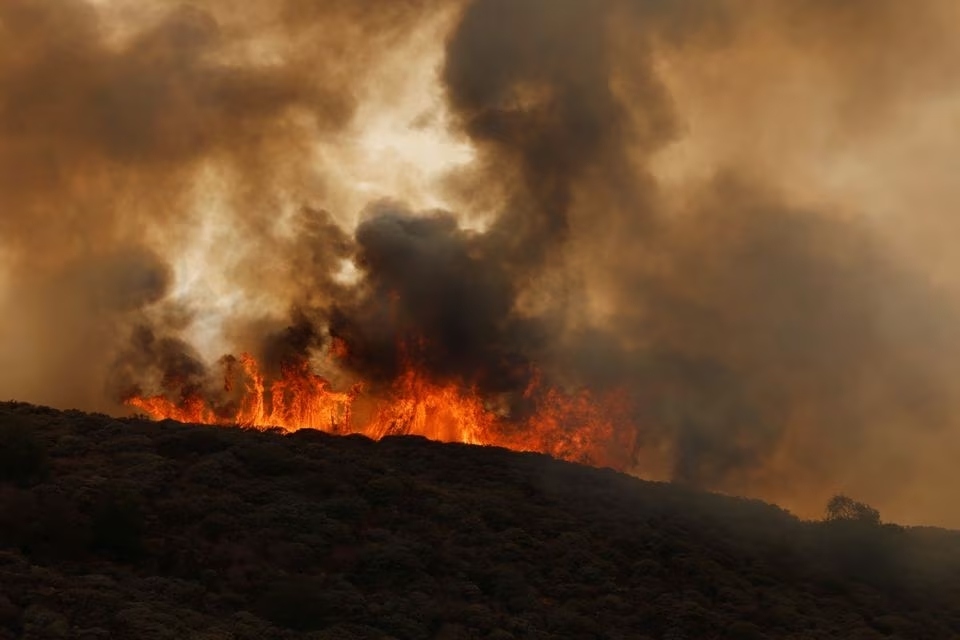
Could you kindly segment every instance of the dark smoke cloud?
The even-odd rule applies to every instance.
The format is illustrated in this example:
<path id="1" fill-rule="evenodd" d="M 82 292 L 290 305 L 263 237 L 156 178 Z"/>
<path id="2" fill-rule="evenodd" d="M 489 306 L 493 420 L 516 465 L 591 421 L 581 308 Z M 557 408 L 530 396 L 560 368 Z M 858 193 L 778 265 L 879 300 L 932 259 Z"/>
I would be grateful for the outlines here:
<path id="1" fill-rule="evenodd" d="M 236 293 L 220 332 L 227 345 L 259 356 L 268 375 L 291 363 L 315 362 L 336 337 L 347 344 L 340 373 L 386 387 L 410 363 L 438 381 L 456 381 L 492 395 L 518 398 L 538 375 L 571 388 L 626 389 L 633 402 L 636 434 L 636 469 L 702 486 L 785 499 L 803 509 L 839 489 L 885 505 L 903 505 L 900 495 L 932 483 L 921 470 L 940 442 L 957 446 L 955 303 L 888 248 L 860 217 L 792 200 L 807 187 L 776 154 L 730 147 L 675 194 L 657 174 L 663 155 L 701 134 L 681 97 L 735 130 L 767 135 L 751 118 L 783 112 L 782 125 L 822 126 L 844 141 L 864 139 L 917 100 L 954 91 L 955 12 L 947 2 L 763 0 L 365 0 L 280 0 L 247 8 L 216 0 L 173 6 L 159 2 L 118 36 L 109 30 L 108 11 L 78 0 L 5 0 L 0 9 L 0 257 L 8 274 L 0 358 L 0 391 L 46 402 L 108 409 L 129 392 L 203 393 L 226 413 L 236 398 L 222 388 L 237 360 L 205 361 L 207 345 L 191 341 L 199 311 L 177 296 L 188 277 L 174 269 L 206 226 L 218 230 L 201 262 L 205 277 L 218 276 Z M 354 231 L 337 222 L 357 212 L 331 211 L 324 195 L 337 169 L 316 158 L 315 143 L 339 144 L 353 120 L 366 71 L 441 11 L 454 18 L 437 73 L 456 134 L 472 144 L 478 159 L 459 176 L 458 192 L 491 207 L 483 230 L 467 230 L 456 212 L 417 210 L 398 201 L 372 203 Z M 214 189 L 225 201 L 197 212 L 196 200 Z M 955 521 L 937 497 L 923 516 Z"/>
<path id="2" fill-rule="evenodd" d="M 400 374 L 409 359 L 439 380 L 454 380 L 489 391 L 522 388 L 529 380 L 531 361 L 542 337 L 533 323 L 516 314 L 517 281 L 489 236 L 462 230 L 453 216 L 443 211 L 417 215 L 389 202 L 374 205 L 356 231 L 357 261 L 365 276 L 354 305 L 338 304 L 332 309 L 331 332 L 352 346 L 347 364 L 376 379 L 388 380 Z"/>
<path id="3" fill-rule="evenodd" d="M 764 183 L 765 175 L 731 166 L 713 185 L 689 187 L 683 212 L 668 209 L 648 169 L 658 151 L 683 134 L 671 98 L 657 71 L 663 58 L 690 56 L 707 62 L 736 53 L 769 56 L 771 71 L 811 74 L 835 97 L 839 125 L 855 131 L 868 121 L 878 124 L 911 92 L 936 92 L 952 86 L 943 72 L 956 31 L 944 26 L 946 4 L 786 2 L 514 2 L 479 0 L 470 4 L 449 43 L 443 78 L 464 131 L 476 141 L 490 167 L 486 180 L 513 185 L 488 237 L 503 262 L 518 254 L 528 261 L 514 305 L 530 296 L 551 301 L 540 314 L 567 318 L 568 325 L 550 332 L 548 354 L 539 356 L 578 384 L 621 383 L 638 390 L 649 408 L 636 418 L 649 433 L 659 433 L 673 451 L 672 477 L 704 486 L 751 492 L 781 474 L 805 478 L 813 494 L 845 481 L 890 501 L 923 462 L 924 454 L 886 474 L 851 471 L 881 464 L 875 450 L 877 441 L 906 443 L 922 432 L 946 434 L 955 406 L 955 348 L 948 329 L 957 322 L 952 302 L 892 258 L 868 228 L 830 211 L 802 210 Z M 601 327 L 578 327 L 576 308 L 597 294 L 611 310 Z M 777 52 L 793 55 L 778 68 Z M 564 275 L 543 279 L 543 267 Z"/>
<path id="4" fill-rule="evenodd" d="M 670 226 L 656 272 L 635 273 L 622 281 L 620 316 L 614 320 L 617 335 L 631 335 L 668 363 L 662 370 L 654 368 L 654 377 L 673 386 L 679 412 L 677 476 L 714 487 L 739 482 L 736 471 L 765 464 L 789 434 L 794 457 L 804 457 L 814 472 L 863 451 L 866 443 L 896 422 L 904 437 L 914 430 L 938 430 L 949 426 L 953 407 L 955 347 L 948 335 L 957 318 L 955 310 L 920 280 L 891 263 L 881 244 L 862 229 L 819 213 L 788 208 L 771 195 L 722 179 L 686 218 Z"/>
<path id="5" fill-rule="evenodd" d="M 613 64 L 604 24 L 610 13 L 610 2 L 488 0 L 470 3 L 447 48 L 447 59 L 443 75 L 451 102 L 467 134 L 486 152 L 493 172 L 519 183 L 493 231 L 512 241 L 513 254 L 540 260 L 546 243 L 563 239 L 569 229 L 569 213 L 578 188 L 598 183 L 596 172 L 603 172 L 601 187 L 617 189 L 618 197 L 637 207 L 637 172 L 631 168 L 626 151 L 633 144 L 649 150 L 669 138 L 673 129 L 667 100 L 651 69 L 638 65 L 630 79 L 634 97 L 644 102 L 645 127 L 638 127 L 611 86 Z"/>
<path id="6" fill-rule="evenodd" d="M 110 388 L 120 399 L 143 393 L 140 381 L 152 381 L 156 387 L 170 394 L 172 400 L 179 401 L 193 394 L 204 391 L 211 381 L 210 371 L 200 356 L 190 345 L 175 337 L 159 335 L 149 326 L 142 325 L 135 328 L 128 343 L 111 370 Z"/>

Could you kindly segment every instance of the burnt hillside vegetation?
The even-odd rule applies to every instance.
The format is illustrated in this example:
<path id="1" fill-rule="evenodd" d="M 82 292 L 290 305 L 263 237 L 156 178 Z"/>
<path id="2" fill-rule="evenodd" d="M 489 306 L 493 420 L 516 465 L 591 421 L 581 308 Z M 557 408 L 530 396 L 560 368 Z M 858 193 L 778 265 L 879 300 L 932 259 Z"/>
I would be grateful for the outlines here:
<path id="1" fill-rule="evenodd" d="M 556 461 L 545 456 L 396 437 L 379 442 L 306 430 L 291 434 L 122 419 L 8 403 L 0 404 L 0 638 L 159 639 L 531 639 L 565 638 L 643 640 L 794 638 L 960 638 L 960 533 L 880 524 L 868 518 L 805 522 L 776 507 L 755 501 L 717 496 L 674 485 L 651 483 L 611 471 Z"/>

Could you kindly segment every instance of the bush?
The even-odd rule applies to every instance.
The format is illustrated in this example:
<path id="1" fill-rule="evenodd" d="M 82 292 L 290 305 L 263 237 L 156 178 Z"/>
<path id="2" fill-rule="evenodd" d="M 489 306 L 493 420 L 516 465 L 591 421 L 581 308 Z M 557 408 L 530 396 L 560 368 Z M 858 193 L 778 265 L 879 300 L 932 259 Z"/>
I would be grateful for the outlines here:
<path id="1" fill-rule="evenodd" d="M 335 623 L 352 621 L 361 622 L 367 617 L 364 598 L 352 585 L 342 580 L 324 580 L 319 578 L 304 576 L 295 576 L 272 583 L 258 601 L 257 612 L 266 619 L 280 626 L 297 631 L 311 631 L 318 630 Z"/>
<path id="2" fill-rule="evenodd" d="M 29 484 L 42 478 L 46 473 L 46 448 L 32 427 L 11 417 L 0 416 L 0 481 L 11 482 L 23 485 Z"/>
<path id="3" fill-rule="evenodd" d="M 857 501 L 844 495 L 836 495 L 829 500 L 827 507 L 827 512 L 826 519 L 831 522 L 842 521 L 851 521 L 864 524 L 879 525 L 881 521 L 879 511 L 862 502 Z"/>
<path id="4" fill-rule="evenodd" d="M 734 621 L 725 630 L 725 637 L 734 640 L 761 640 L 766 637 L 761 628 L 751 622 L 743 621 Z"/>
<path id="5" fill-rule="evenodd" d="M 100 502 L 94 512 L 92 523 L 92 543 L 93 549 L 120 560 L 128 561 L 136 559 L 142 552 L 142 538 L 144 531 L 144 517 L 138 501 L 132 496 L 123 494 L 107 494 Z"/>
<path id="6" fill-rule="evenodd" d="M 207 428 L 199 427 L 191 430 L 185 430 L 164 435 L 156 441 L 156 450 L 162 456 L 173 459 L 180 459 L 198 455 L 207 455 L 219 452 L 231 446 L 229 439 L 219 428 Z"/>
<path id="7" fill-rule="evenodd" d="M 69 560 L 82 558 L 89 548 L 90 540 L 90 520 L 84 516 L 77 507 L 76 503 L 68 497 L 54 493 L 40 496 L 36 504 L 35 514 L 30 520 L 28 537 L 20 547 L 30 555 L 51 560 Z"/>
<path id="8" fill-rule="evenodd" d="M 253 443 L 234 448 L 233 451 L 236 457 L 243 462 L 247 469 L 253 474 L 265 476 L 276 476 L 294 473 L 301 469 L 301 463 L 290 450 L 280 444 L 272 443 Z"/>
<path id="9" fill-rule="evenodd" d="M 385 506 L 398 500 L 404 494 L 404 486 L 402 481 L 392 476 L 385 476 L 372 479 L 366 485 L 363 490 L 363 494 L 370 503 L 380 506 Z"/>

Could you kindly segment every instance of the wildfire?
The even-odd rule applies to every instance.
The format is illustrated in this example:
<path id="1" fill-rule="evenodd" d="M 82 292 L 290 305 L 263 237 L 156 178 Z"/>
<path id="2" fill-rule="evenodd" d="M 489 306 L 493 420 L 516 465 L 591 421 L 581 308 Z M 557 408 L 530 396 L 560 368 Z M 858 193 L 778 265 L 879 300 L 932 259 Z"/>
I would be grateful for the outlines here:
<path id="1" fill-rule="evenodd" d="M 392 434 L 419 435 L 440 441 L 473 444 L 489 444 L 495 429 L 495 417 L 472 390 L 464 391 L 453 384 L 440 385 L 432 384 L 412 369 L 408 369 L 396 382 L 393 397 L 387 402 L 383 403 L 372 420 L 362 431 L 375 440 Z"/>
<path id="2" fill-rule="evenodd" d="M 287 366 L 283 369 L 281 378 L 270 386 L 269 400 L 266 396 L 264 378 L 255 359 L 245 353 L 240 360 L 248 381 L 240 410 L 235 419 L 236 423 L 243 426 L 260 427 L 277 426 L 289 431 L 309 427 L 337 433 L 341 425 L 349 424 L 353 399 L 359 389 L 354 389 L 347 393 L 333 391 L 327 380 L 311 372 L 307 361 Z"/>
<path id="3" fill-rule="evenodd" d="M 444 442 L 500 446 L 516 450 L 542 452 L 561 459 L 626 468 L 633 443 L 618 441 L 619 434 L 629 433 L 630 405 L 623 393 L 614 393 L 598 398 L 588 391 L 569 392 L 553 387 L 544 387 L 538 375 L 524 394 L 526 413 L 521 417 L 512 417 L 474 389 L 453 382 L 435 383 L 409 363 L 387 391 L 368 395 L 360 383 L 345 391 L 337 391 L 327 379 L 315 373 L 306 361 L 283 367 L 278 378 L 268 383 L 257 361 L 247 353 L 237 359 L 227 358 L 222 402 L 217 402 L 199 389 L 176 389 L 177 384 L 167 381 L 165 394 L 149 396 L 133 393 L 124 402 L 155 419 L 171 419 L 187 423 L 230 425 L 256 428 L 279 427 L 287 431 L 311 428 L 337 434 L 358 433 L 377 440 L 390 435 L 417 435 Z M 361 400 L 374 408 L 361 418 L 354 409 Z M 170 395 L 179 395 L 179 400 L 170 400 Z"/>

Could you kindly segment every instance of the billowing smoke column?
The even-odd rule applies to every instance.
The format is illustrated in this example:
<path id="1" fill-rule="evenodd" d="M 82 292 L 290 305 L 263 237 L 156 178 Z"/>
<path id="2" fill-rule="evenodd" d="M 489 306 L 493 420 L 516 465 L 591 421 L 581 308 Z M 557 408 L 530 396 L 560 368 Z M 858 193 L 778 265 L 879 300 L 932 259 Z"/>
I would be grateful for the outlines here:
<path id="1" fill-rule="evenodd" d="M 336 1 L 278 0 L 242 11 L 215 0 L 183 4 L 10 0 L 0 5 L 0 249 L 6 280 L 0 279 L 0 393 L 29 400 L 117 411 L 132 397 L 162 399 L 174 408 L 201 401 L 204 419 L 222 421 L 264 410 L 249 397 L 292 403 L 305 386 L 326 399 L 309 410 L 337 431 L 364 419 L 383 430 L 400 420 L 422 420 L 397 388 L 453 403 L 458 410 L 435 421 L 468 420 L 479 443 L 494 430 L 500 443 L 563 453 L 581 438 L 594 438 L 595 462 L 715 489 L 767 496 L 806 511 L 833 491 L 848 490 L 909 517 L 958 523 L 941 487 L 956 479 L 948 452 L 959 450 L 955 289 L 923 265 L 921 241 L 905 248 L 889 238 L 905 218 L 874 216 L 828 188 L 818 169 L 842 151 L 908 138 L 899 115 L 910 106 L 956 101 L 960 86 L 949 72 L 959 23 L 949 2 L 758 0 L 606 0 Z M 432 184 L 444 207 L 408 203 L 409 180 L 355 210 L 342 210 L 349 150 L 377 111 L 363 105 L 388 57 L 419 37 L 422 25 L 441 25 L 446 40 L 435 78 L 440 98 L 410 127 L 436 126 L 471 148 L 473 157 Z M 960 194 L 947 190 L 924 219 L 935 229 Z M 894 153 L 896 175 L 914 170 Z M 550 434 L 531 446 L 529 428 Z M 210 356 L 212 342 L 231 356 Z"/>

